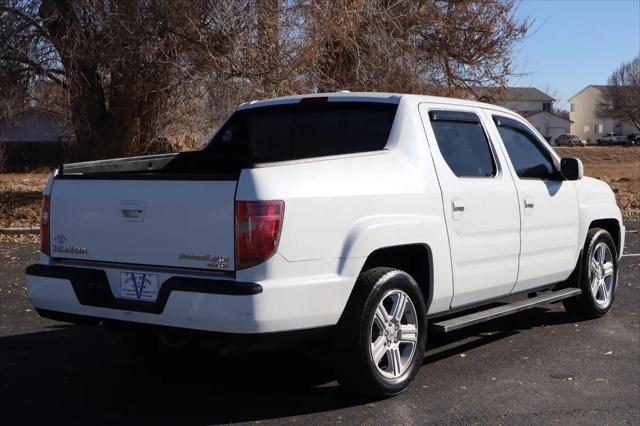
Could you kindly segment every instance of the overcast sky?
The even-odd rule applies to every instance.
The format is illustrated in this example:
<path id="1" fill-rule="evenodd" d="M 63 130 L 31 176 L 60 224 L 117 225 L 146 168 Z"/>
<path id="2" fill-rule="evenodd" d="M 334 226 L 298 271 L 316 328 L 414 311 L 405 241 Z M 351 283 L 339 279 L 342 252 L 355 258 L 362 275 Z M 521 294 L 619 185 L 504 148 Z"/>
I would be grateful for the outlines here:
<path id="1" fill-rule="evenodd" d="M 589 84 L 605 84 L 612 71 L 623 62 L 627 62 L 640 54 L 640 0 L 521 0 L 517 12 L 520 17 L 535 20 L 528 36 L 514 55 L 514 70 L 524 75 L 513 77 L 510 81 L 511 86 L 530 86 L 539 88 L 561 101 L 559 106 L 568 109 L 568 99 Z"/>

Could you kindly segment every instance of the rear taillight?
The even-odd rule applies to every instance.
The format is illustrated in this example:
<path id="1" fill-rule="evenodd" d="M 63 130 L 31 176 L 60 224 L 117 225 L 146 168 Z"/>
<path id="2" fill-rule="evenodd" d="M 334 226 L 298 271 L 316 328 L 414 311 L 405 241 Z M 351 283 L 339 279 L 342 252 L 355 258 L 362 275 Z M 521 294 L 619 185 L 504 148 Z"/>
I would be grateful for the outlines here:
<path id="1" fill-rule="evenodd" d="M 40 228 L 41 252 L 47 255 L 50 255 L 50 196 L 43 196 L 42 203 L 42 208 Z"/>
<path id="2" fill-rule="evenodd" d="M 276 251 L 282 226 L 284 207 L 284 201 L 260 201 L 256 202 L 238 201 L 235 204 L 235 234 L 236 246 L 235 265 L 236 269 L 245 269 L 260 264 L 272 256 Z"/>

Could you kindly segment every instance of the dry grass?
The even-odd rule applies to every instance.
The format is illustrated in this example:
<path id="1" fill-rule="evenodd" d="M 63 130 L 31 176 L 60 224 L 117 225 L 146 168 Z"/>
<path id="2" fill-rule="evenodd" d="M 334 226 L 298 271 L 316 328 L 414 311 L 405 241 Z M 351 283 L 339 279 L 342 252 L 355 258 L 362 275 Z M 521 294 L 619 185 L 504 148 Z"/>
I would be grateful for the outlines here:
<path id="1" fill-rule="evenodd" d="M 612 188 L 616 196 L 617 201 L 625 217 L 629 219 L 640 219 L 640 147 L 602 147 L 594 146 L 592 147 L 570 147 L 555 148 L 560 156 L 569 157 L 576 157 L 581 159 L 585 168 L 585 175 L 600 179 L 608 183 Z"/>
<path id="2" fill-rule="evenodd" d="M 0 174 L 0 228 L 7 227 L 30 227 L 37 226 L 39 222 L 42 191 L 47 179 L 48 174 L 44 173 L 35 173 L 33 174 Z"/>
<path id="3" fill-rule="evenodd" d="M 618 204 L 623 211 L 626 218 L 640 219 L 640 148 L 634 147 L 570 147 L 555 148 L 560 156 L 580 158 L 584 163 L 586 175 L 601 179 L 608 183 L 616 194 Z M 0 174 L 0 228 L 7 227 L 32 227 L 38 225 L 40 213 L 41 193 L 48 175 L 44 173 L 35 173 L 31 174 Z M 0 235 L 0 241 L 12 241 L 35 240 L 38 236 Z"/>
<path id="4" fill-rule="evenodd" d="M 8 243 L 6 242 L 15 243 L 34 243 L 39 242 L 40 239 L 39 234 L 6 234 L 0 232 L 0 243 Z"/>

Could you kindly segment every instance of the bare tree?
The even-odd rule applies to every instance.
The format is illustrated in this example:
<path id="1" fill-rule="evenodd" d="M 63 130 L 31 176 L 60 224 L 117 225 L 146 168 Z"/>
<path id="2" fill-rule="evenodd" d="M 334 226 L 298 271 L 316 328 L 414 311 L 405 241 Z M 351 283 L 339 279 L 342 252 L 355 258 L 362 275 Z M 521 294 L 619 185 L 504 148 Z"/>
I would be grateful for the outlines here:
<path id="1" fill-rule="evenodd" d="M 640 55 L 630 62 L 624 63 L 617 69 L 613 72 L 608 81 L 609 85 L 604 88 L 602 95 L 601 100 L 597 108 L 597 114 L 603 118 L 614 118 L 632 124 L 640 131 Z"/>
<path id="2" fill-rule="evenodd" d="M 40 83 L 55 84 L 65 95 L 80 159 L 92 159 L 165 150 L 167 139 L 187 148 L 223 119 L 235 105 L 248 100 L 306 92 L 346 89 L 463 95 L 472 88 L 485 85 L 504 85 L 510 73 L 510 51 L 525 35 L 528 25 L 515 17 L 515 0 L 417 0 L 173 0 L 167 3 L 144 0 L 0 0 L 0 110 L 24 105 Z"/>
<path id="3" fill-rule="evenodd" d="M 430 93 L 450 95 L 460 95 L 475 87 L 486 85 L 504 85 L 511 71 L 510 65 L 511 49 L 526 33 L 528 23 L 514 18 L 515 4 L 512 0 L 490 2 L 463 0 L 455 1 L 325 0 L 306 3 L 308 21 L 307 32 L 309 54 L 312 61 L 311 80 L 321 90 L 351 89 Z"/>
<path id="4" fill-rule="evenodd" d="M 154 150 L 149 146 L 155 139 L 156 125 L 172 92 L 179 89 L 181 82 L 185 77 L 185 72 L 173 64 L 180 63 L 182 53 L 176 38 L 166 34 L 163 18 L 164 10 L 152 2 L 116 0 L 105 2 L 93 2 L 74 0 L 47 0 L 37 1 L 1 0 L 0 11 L 4 18 L 0 27 L 0 55 L 2 75 L 12 75 L 23 90 L 31 89 L 34 83 L 43 80 L 55 83 L 68 92 L 72 123 L 78 146 L 78 159 L 92 159 Z"/>

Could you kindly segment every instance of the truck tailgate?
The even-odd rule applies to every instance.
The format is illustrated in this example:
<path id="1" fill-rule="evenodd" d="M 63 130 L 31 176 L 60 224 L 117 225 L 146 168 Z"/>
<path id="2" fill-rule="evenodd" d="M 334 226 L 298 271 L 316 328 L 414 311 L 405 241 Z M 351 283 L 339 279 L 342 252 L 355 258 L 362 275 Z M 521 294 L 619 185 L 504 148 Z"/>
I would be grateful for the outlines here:
<path id="1" fill-rule="evenodd" d="M 234 202 L 237 180 L 174 180 L 120 179 L 55 179 L 52 190 L 50 224 L 51 256 L 60 258 L 132 264 L 222 270 L 234 270 Z"/>

